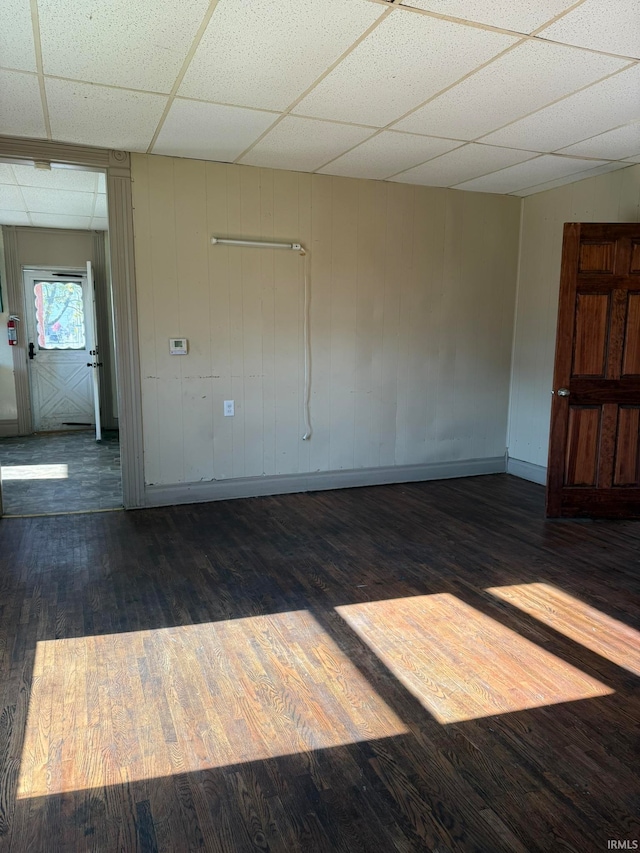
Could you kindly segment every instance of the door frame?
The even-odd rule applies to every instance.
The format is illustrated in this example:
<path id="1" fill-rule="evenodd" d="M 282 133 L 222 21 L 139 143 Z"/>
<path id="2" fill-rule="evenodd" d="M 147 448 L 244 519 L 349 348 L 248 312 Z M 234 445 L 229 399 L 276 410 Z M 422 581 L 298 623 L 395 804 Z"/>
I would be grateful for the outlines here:
<path id="1" fill-rule="evenodd" d="M 144 507 L 144 484 L 142 411 L 135 269 L 130 154 L 126 152 L 38 140 L 31 140 L 0 136 L 0 161 L 24 164 L 46 161 L 82 169 L 103 170 L 106 174 L 109 229 L 109 250 L 113 304 L 116 366 L 118 381 L 118 410 L 123 498 L 125 508 Z M 18 322 L 18 345 L 12 348 L 17 402 L 19 435 L 31 432 L 31 412 L 26 357 L 25 332 Z M 9 312 L 23 318 L 22 270 L 18 261 L 16 226 L 1 226 L 3 231 Z"/>

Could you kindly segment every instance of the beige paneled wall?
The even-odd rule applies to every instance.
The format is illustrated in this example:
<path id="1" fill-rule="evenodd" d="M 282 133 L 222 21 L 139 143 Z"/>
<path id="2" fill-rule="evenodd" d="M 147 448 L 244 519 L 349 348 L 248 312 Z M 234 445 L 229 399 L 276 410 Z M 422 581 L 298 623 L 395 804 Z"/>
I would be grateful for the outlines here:
<path id="1" fill-rule="evenodd" d="M 434 462 L 501 456 L 505 448 L 520 203 L 519 199 L 155 156 L 133 155 L 132 164 L 143 403 L 146 482 L 156 484 Z M 210 246 L 211 235 L 298 241 L 310 249 L 313 438 L 303 443 L 303 260 L 290 252 Z M 169 356 L 170 336 L 189 338 L 189 356 Z M 235 418 L 223 417 L 223 400 L 235 399 Z"/>
<path id="2" fill-rule="evenodd" d="M 554 356 L 563 226 L 564 222 L 634 222 L 640 219 L 640 165 L 588 179 L 524 198 L 510 412 L 509 456 L 537 466 L 546 466 Z"/>

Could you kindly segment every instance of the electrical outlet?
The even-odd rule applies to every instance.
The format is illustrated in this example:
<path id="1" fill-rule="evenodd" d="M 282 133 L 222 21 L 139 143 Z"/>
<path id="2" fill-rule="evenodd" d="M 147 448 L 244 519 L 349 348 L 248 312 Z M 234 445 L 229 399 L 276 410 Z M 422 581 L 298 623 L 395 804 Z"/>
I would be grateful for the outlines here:
<path id="1" fill-rule="evenodd" d="M 234 400 L 224 400 L 224 417 L 230 417 L 235 415 L 234 407 Z"/>

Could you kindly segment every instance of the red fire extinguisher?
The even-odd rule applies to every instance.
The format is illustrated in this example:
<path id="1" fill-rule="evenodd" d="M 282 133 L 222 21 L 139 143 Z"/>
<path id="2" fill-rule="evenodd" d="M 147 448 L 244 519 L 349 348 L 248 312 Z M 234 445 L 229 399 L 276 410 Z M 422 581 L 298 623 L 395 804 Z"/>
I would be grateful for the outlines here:
<path id="1" fill-rule="evenodd" d="M 10 346 L 16 346 L 18 341 L 17 340 L 17 327 L 16 322 L 19 318 L 11 314 L 7 323 L 8 342 Z"/>

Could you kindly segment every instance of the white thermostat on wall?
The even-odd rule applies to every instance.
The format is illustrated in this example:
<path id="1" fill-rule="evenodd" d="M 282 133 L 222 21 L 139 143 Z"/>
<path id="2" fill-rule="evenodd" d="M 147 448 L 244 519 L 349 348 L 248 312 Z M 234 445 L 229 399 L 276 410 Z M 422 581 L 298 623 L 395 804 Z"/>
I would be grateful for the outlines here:
<path id="1" fill-rule="evenodd" d="M 188 351 L 188 341 L 183 338 L 169 338 L 170 350 L 170 355 L 186 355 Z"/>

